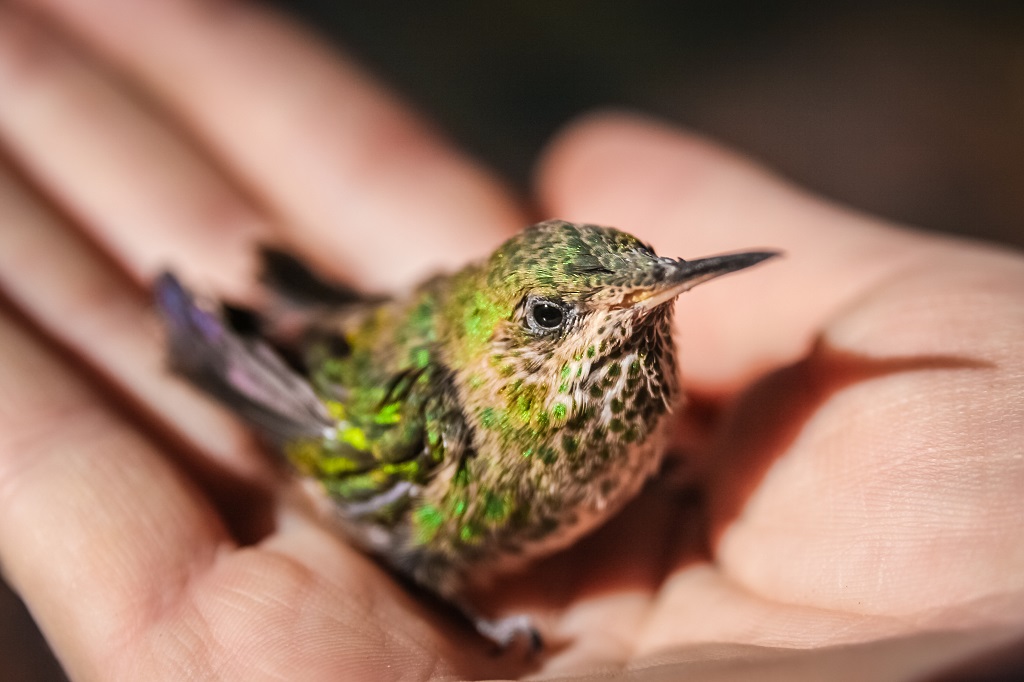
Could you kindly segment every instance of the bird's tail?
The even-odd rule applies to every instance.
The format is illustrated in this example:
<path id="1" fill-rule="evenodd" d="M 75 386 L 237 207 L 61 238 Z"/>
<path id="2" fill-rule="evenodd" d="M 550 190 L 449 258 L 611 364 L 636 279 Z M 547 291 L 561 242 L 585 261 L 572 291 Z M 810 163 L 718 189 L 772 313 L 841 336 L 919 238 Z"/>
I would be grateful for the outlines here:
<path id="1" fill-rule="evenodd" d="M 281 444 L 298 439 L 316 437 L 333 425 L 333 421 L 307 381 L 292 369 L 269 344 L 254 335 L 247 335 L 228 322 L 224 316 L 201 307 L 172 273 L 164 273 L 154 283 L 154 295 L 160 315 L 165 323 L 171 368 L 239 414 L 273 443 Z"/>

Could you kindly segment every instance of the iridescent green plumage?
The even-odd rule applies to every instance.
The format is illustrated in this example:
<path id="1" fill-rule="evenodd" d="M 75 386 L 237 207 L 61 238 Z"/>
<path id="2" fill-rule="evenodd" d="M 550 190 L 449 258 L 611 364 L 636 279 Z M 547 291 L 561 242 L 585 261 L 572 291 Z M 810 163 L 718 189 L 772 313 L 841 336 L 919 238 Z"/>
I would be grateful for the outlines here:
<path id="1" fill-rule="evenodd" d="M 171 278 L 158 285 L 158 293 L 169 327 L 174 366 L 261 428 L 300 473 L 318 479 L 336 506 L 348 532 L 356 541 L 426 588 L 468 610 L 461 598 L 466 588 L 572 542 L 604 520 L 633 495 L 659 464 L 661 419 L 678 397 L 674 346 L 670 330 L 674 297 L 705 280 L 752 265 L 774 254 L 764 252 L 737 254 L 688 262 L 660 257 L 636 238 L 611 228 L 548 220 L 509 240 L 484 262 L 424 283 L 407 297 L 387 302 L 360 302 L 338 296 L 333 307 L 310 316 L 296 348 L 304 378 L 291 372 L 260 339 L 242 338 L 195 305 Z M 476 620 L 481 631 L 502 643 L 521 632 L 523 623 Z M 281 343 L 271 318 L 269 336 Z"/>

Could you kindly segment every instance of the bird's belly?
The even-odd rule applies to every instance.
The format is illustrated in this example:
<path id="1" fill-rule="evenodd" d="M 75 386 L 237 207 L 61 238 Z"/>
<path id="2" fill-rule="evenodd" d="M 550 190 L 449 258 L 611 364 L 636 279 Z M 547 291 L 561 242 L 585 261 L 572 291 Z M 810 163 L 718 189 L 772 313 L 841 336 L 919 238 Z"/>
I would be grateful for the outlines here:
<path id="1" fill-rule="evenodd" d="M 643 443 L 631 446 L 583 485 L 567 486 L 556 484 L 546 490 L 538 489 L 530 501 L 530 509 L 525 522 L 496 528 L 483 551 L 469 553 L 471 582 L 485 584 L 496 576 L 517 571 L 532 561 L 567 547 L 605 522 L 637 494 L 647 479 L 657 471 L 664 454 L 663 439 L 655 434 Z"/>
<path id="2" fill-rule="evenodd" d="M 639 491 L 646 480 L 659 468 L 664 452 L 663 429 L 659 428 L 641 443 L 632 444 L 600 463 L 590 462 L 585 473 L 569 479 L 565 469 L 553 469 L 560 474 L 549 476 L 509 475 L 479 487 L 468 486 L 461 498 L 450 482 L 438 477 L 431 485 L 417 491 L 403 521 L 393 526 L 349 522 L 349 535 L 367 550 L 384 558 L 397 570 L 442 596 L 453 598 L 469 587 L 484 587 L 496 576 L 514 572 L 537 559 L 566 547 L 610 518 Z M 508 505 L 497 520 L 488 518 L 488 500 L 504 500 Z M 423 518 L 439 513 L 436 525 L 424 534 Z"/>

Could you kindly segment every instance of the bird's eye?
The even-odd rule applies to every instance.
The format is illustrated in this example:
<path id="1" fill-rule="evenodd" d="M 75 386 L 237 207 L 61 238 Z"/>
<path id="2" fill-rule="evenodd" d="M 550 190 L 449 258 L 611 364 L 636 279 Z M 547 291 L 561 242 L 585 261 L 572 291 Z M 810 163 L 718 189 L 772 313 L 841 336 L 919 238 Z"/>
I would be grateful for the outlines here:
<path id="1" fill-rule="evenodd" d="M 565 320 L 565 311 L 559 304 L 543 299 L 537 299 L 530 304 L 528 316 L 528 322 L 535 330 L 540 332 L 556 330 L 562 326 Z"/>

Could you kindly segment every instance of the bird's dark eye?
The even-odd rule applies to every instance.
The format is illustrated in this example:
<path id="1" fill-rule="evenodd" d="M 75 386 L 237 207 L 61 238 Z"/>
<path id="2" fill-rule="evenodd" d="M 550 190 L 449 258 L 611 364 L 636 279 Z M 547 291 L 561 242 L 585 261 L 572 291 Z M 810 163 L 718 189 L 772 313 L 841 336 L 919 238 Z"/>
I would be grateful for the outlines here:
<path id="1" fill-rule="evenodd" d="M 561 305 L 547 300 L 540 299 L 533 301 L 530 305 L 528 315 L 528 323 L 538 331 L 549 331 L 557 329 L 562 326 L 565 320 L 565 312 Z"/>

